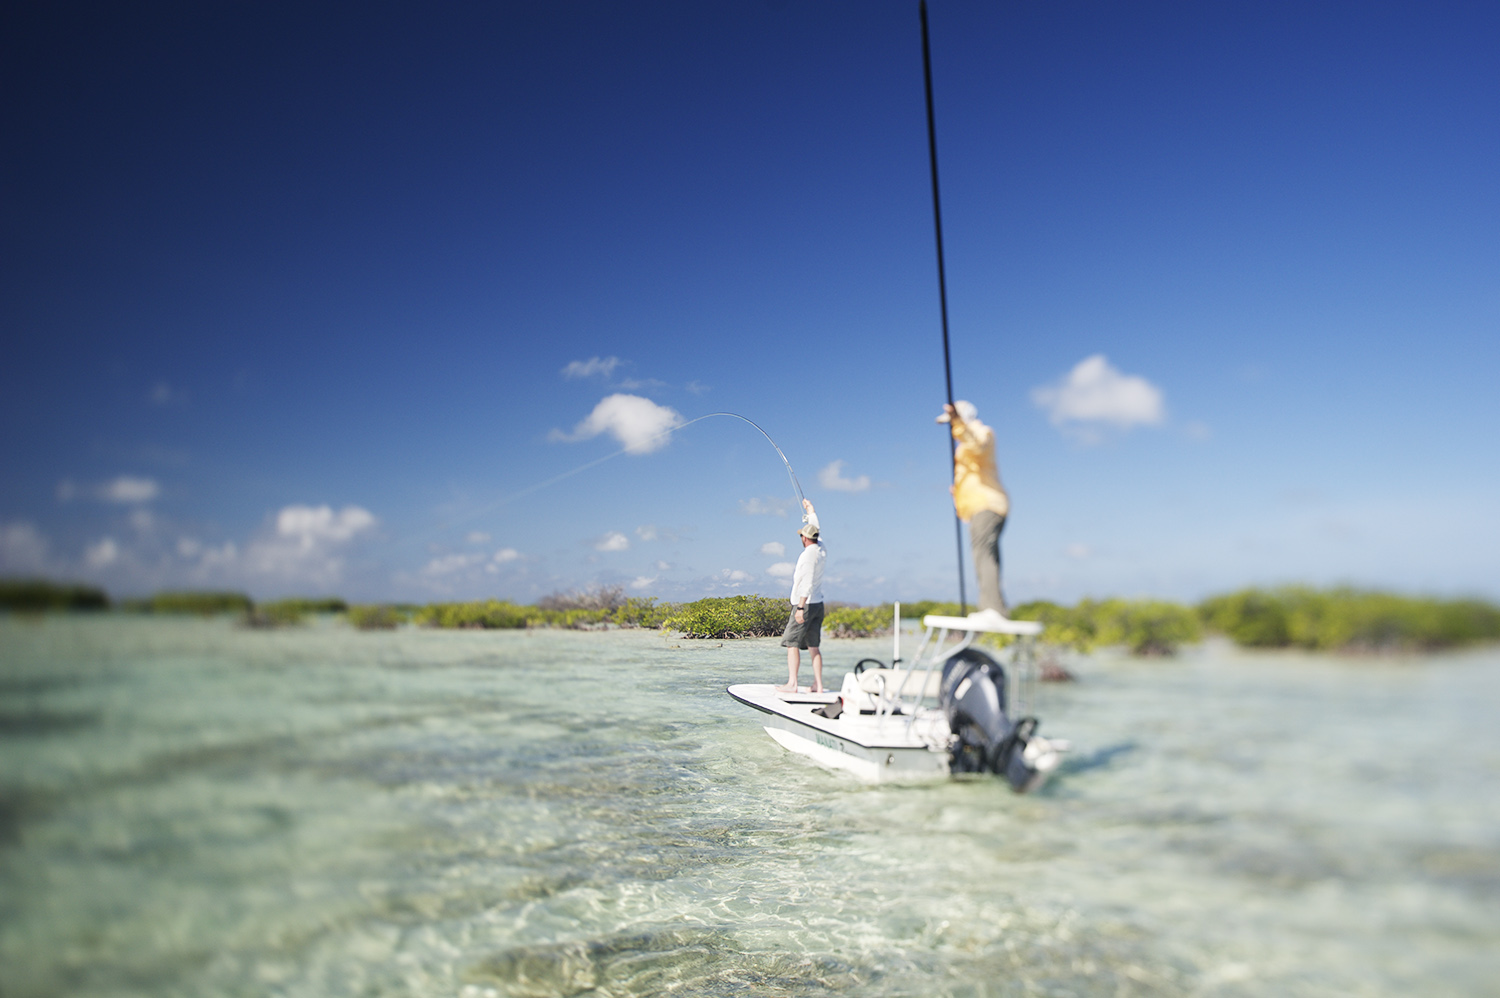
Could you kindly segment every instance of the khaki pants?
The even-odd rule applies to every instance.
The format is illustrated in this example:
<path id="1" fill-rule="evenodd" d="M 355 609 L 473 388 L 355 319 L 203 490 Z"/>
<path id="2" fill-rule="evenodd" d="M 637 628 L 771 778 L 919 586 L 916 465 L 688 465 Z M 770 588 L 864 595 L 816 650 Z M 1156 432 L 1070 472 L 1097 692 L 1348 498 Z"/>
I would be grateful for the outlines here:
<path id="1" fill-rule="evenodd" d="M 971 548 L 978 584 L 977 600 L 980 609 L 993 609 L 1004 615 L 1006 608 L 1001 588 L 1001 562 L 999 544 L 1006 518 L 987 509 L 973 515 L 969 523 Z"/>

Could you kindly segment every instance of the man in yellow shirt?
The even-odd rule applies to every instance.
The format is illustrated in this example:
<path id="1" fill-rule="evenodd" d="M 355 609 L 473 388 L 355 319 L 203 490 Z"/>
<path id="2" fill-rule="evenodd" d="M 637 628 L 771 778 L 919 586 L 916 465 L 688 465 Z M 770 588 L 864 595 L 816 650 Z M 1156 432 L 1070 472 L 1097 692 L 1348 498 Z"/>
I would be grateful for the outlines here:
<path id="1" fill-rule="evenodd" d="M 949 424 L 956 446 L 954 454 L 954 483 L 950 489 L 958 517 L 969 524 L 971 547 L 979 589 L 979 614 L 1005 616 L 1006 608 L 1001 589 L 999 541 L 1009 509 L 1008 495 L 1000 481 L 996 464 L 993 430 L 978 419 L 976 407 L 971 402 L 961 400 L 946 406 L 936 421 Z"/>

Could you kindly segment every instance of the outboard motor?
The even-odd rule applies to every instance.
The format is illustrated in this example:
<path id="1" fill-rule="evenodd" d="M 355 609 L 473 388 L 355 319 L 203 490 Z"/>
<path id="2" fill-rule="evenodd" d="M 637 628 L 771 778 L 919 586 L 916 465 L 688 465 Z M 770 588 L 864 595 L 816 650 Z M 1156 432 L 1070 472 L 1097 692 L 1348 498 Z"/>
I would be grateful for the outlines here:
<path id="1" fill-rule="evenodd" d="M 1008 717 L 1006 706 L 1006 679 L 1003 667 L 984 651 L 970 647 L 951 656 L 944 664 L 939 696 L 940 704 L 956 738 L 951 748 L 950 768 L 952 772 L 990 772 L 1004 776 L 1015 792 L 1022 793 L 1040 785 L 1051 767 L 1038 771 L 1027 758 L 1026 749 L 1039 723 L 1035 718 L 1026 717 L 1013 724 Z"/>

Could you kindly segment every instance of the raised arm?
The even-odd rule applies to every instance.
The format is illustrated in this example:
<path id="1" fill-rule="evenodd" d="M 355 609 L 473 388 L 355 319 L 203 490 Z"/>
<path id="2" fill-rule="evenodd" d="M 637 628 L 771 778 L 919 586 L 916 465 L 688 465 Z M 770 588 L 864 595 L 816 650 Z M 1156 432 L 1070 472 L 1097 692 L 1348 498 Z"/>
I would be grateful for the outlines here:
<path id="1" fill-rule="evenodd" d="M 804 510 L 803 521 L 821 532 L 821 528 L 820 523 L 812 503 L 808 500 L 804 498 L 803 503 Z"/>

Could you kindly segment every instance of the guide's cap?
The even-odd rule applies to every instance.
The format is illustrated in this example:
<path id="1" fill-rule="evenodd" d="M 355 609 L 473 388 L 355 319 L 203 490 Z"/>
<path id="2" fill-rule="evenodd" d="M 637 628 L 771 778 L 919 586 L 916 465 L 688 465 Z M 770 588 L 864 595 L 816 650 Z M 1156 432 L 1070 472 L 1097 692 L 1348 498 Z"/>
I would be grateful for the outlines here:
<path id="1" fill-rule="evenodd" d="M 977 409 L 974 404 L 966 400 L 959 400 L 953 403 L 959 419 L 963 422 L 972 422 L 977 420 Z M 945 423 L 951 422 L 946 411 L 937 417 L 936 422 Z"/>
<path id="2" fill-rule="evenodd" d="M 798 532 L 802 536 L 815 541 L 819 538 L 819 527 L 813 524 L 807 523 L 802 526 Z"/>

